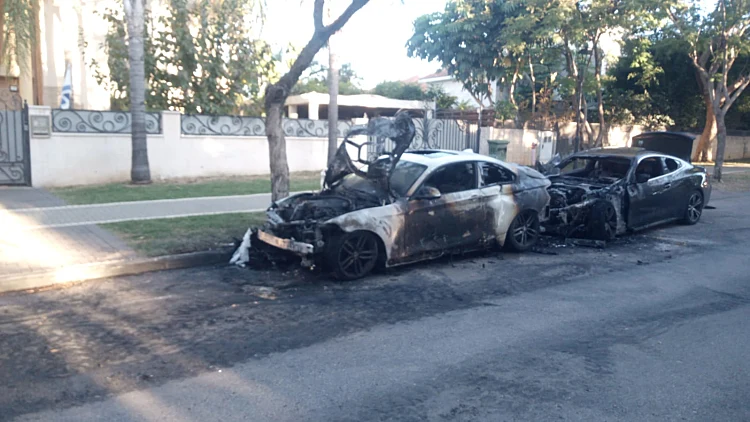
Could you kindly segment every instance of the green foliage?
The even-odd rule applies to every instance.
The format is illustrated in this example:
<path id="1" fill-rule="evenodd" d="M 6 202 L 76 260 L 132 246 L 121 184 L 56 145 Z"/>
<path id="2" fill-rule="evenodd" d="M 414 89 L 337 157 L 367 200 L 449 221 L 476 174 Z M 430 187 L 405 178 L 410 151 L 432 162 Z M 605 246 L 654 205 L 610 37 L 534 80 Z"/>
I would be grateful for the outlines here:
<path id="1" fill-rule="evenodd" d="M 700 130 L 705 123 L 706 108 L 690 54 L 691 48 L 688 41 L 671 32 L 669 27 L 660 33 L 649 37 L 629 39 L 624 45 L 622 59 L 608 72 L 611 79 L 607 84 L 605 91 L 609 116 L 614 123 L 654 125 L 659 122 L 684 130 Z M 726 121 L 728 129 L 743 130 L 750 129 L 750 109 L 746 109 L 741 105 L 750 103 L 750 95 L 744 92 L 726 116 Z M 742 68 L 735 68 L 730 73 L 729 77 L 735 77 Z M 738 62 L 750 63 L 749 57 L 739 57 Z"/>
<path id="2" fill-rule="evenodd" d="M 292 89 L 292 95 L 297 95 L 310 92 L 323 93 L 328 93 L 328 67 L 317 63 L 313 63 L 307 72 L 307 76 L 302 78 Z M 352 68 L 350 63 L 342 65 L 339 71 L 339 94 L 344 95 L 355 95 L 365 93 L 360 85 L 361 79 Z"/>
<path id="3" fill-rule="evenodd" d="M 461 107 L 469 103 L 467 102 L 459 103 L 457 97 L 445 93 L 443 89 L 438 86 L 433 85 L 430 86 L 425 94 L 427 100 L 434 101 L 438 110 L 447 109 L 454 109 L 452 108 L 462 109 Z"/>
<path id="4" fill-rule="evenodd" d="M 444 11 L 419 17 L 414 24 L 414 34 L 407 44 L 409 56 L 440 62 L 455 77 L 464 84 L 465 88 L 475 96 L 483 98 L 491 98 L 490 83 L 505 77 L 512 60 L 503 51 L 503 47 L 500 41 L 505 15 L 501 2 L 497 1 L 482 2 L 467 0 L 455 0 L 447 3 Z"/>
<path id="5" fill-rule="evenodd" d="M 0 11 L 4 16 L 4 28 L 0 28 L 3 32 L 3 42 L 0 52 L 0 57 L 2 57 L 2 64 L 9 69 L 15 60 L 22 72 L 28 71 L 28 64 L 32 55 L 36 37 L 34 26 L 34 20 L 32 4 L 33 0 L 4 0 L 4 10 Z"/>
<path id="6" fill-rule="evenodd" d="M 495 105 L 495 119 L 502 121 L 514 119 L 517 114 L 518 110 L 517 106 L 513 104 L 508 101 L 498 101 Z"/>
<path id="7" fill-rule="evenodd" d="M 406 83 L 399 81 L 384 81 L 375 86 L 373 90 L 373 94 L 395 99 L 406 100 L 427 100 L 427 94 L 418 83 Z"/>
<path id="8" fill-rule="evenodd" d="M 256 105 L 260 103 L 261 88 L 274 74 L 276 62 L 267 43 L 254 39 L 247 16 L 251 16 L 257 4 L 254 0 L 225 0 L 220 2 L 201 0 L 195 3 L 184 0 L 168 0 L 168 15 L 160 17 L 156 23 L 150 15 L 146 19 L 144 39 L 145 67 L 147 78 L 146 107 L 151 110 L 171 109 L 196 114 L 232 114 L 260 109 Z M 129 104 L 128 96 L 129 82 L 127 37 L 122 10 L 109 9 L 103 14 L 110 27 L 102 47 L 108 55 L 105 72 L 95 60 L 91 62 L 98 82 L 111 92 L 112 109 L 126 109 Z"/>

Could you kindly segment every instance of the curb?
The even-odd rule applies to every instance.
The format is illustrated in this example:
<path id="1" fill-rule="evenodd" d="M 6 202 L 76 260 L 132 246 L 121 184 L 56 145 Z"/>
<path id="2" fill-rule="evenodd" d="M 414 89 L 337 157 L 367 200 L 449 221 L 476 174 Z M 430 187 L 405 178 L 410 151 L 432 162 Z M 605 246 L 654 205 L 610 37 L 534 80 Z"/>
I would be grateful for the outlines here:
<path id="1" fill-rule="evenodd" d="M 133 275 L 151 272 L 228 263 L 234 250 L 224 249 L 225 250 L 207 251 L 150 258 L 107 261 L 69 266 L 55 269 L 8 276 L 0 276 L 0 294 L 10 292 L 50 287 L 69 283 L 93 280 L 128 275 Z"/>

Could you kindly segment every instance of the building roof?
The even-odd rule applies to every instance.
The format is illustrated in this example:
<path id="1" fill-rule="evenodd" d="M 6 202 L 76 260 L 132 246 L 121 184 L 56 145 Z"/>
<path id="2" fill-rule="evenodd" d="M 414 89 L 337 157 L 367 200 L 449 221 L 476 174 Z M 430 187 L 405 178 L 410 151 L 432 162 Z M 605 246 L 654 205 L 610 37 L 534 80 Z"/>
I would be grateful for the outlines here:
<path id="1" fill-rule="evenodd" d="M 425 83 L 442 81 L 454 79 L 449 73 L 447 69 L 443 69 L 439 71 L 429 75 L 423 77 L 419 79 L 419 83 Z"/>
<path id="2" fill-rule="evenodd" d="M 358 95 L 338 95 L 338 107 L 358 107 L 374 109 L 392 109 L 421 110 L 425 109 L 425 101 L 413 101 L 393 99 L 377 95 L 367 94 L 360 94 Z M 329 94 L 317 93 L 312 92 L 288 97 L 286 101 L 285 105 L 309 105 L 310 103 L 324 105 L 329 104 Z M 430 104 L 426 105 L 431 108 Z"/>

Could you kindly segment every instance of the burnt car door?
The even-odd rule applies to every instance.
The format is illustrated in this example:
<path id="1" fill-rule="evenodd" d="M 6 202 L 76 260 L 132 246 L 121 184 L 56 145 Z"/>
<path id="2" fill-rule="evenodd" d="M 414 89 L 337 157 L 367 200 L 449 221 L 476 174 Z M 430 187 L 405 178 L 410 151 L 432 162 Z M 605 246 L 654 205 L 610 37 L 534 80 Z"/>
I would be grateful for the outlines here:
<path id="1" fill-rule="evenodd" d="M 664 183 L 664 190 L 662 194 L 666 203 L 665 210 L 664 219 L 677 218 L 683 217 L 685 212 L 685 204 L 687 203 L 688 197 L 693 190 L 691 181 L 685 175 L 685 168 L 683 163 L 679 160 L 668 157 L 663 157 L 666 173 Z"/>
<path id="2" fill-rule="evenodd" d="M 515 216 L 514 212 L 516 207 L 513 194 L 513 184 L 518 178 L 512 171 L 498 164 L 486 162 L 479 162 L 480 190 L 483 209 L 483 229 L 485 233 L 481 241 L 486 242 L 504 234 Z"/>
<path id="3" fill-rule="evenodd" d="M 481 194 L 477 186 L 477 175 L 475 162 L 459 162 L 445 165 L 433 171 L 409 200 L 405 217 L 406 240 L 405 244 L 406 254 L 410 256 L 435 253 L 448 249 L 459 248 L 478 241 L 481 234 L 482 209 Z M 440 197 L 434 195 L 439 191 Z"/>
<path id="4" fill-rule="evenodd" d="M 630 175 L 631 179 L 628 189 L 630 204 L 628 214 L 628 220 L 630 228 L 637 229 L 661 221 L 668 212 L 665 193 L 667 188 L 671 186 L 664 176 L 664 166 L 662 158 L 657 156 L 650 156 L 641 159 L 635 163 L 635 171 Z"/>

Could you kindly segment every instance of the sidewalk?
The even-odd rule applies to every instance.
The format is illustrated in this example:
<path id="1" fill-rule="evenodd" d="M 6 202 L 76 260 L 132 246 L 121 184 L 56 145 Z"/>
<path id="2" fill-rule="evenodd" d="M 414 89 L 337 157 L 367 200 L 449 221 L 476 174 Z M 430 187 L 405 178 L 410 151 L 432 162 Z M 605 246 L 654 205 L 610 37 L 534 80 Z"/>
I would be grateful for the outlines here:
<path id="1" fill-rule="evenodd" d="M 113 203 L 86 205 L 68 205 L 4 210 L 0 211 L 0 222 L 9 215 L 22 219 L 23 230 L 56 228 L 81 226 L 93 224 L 102 224 L 126 221 L 181 217 L 242 212 L 255 212 L 264 211 L 271 202 L 271 194 L 257 194 L 253 195 L 210 197 Z M 0 197 L 0 207 L 4 207 L 4 200 Z"/>
<path id="2" fill-rule="evenodd" d="M 76 266 L 106 262 L 120 262 L 124 260 L 136 260 L 141 258 L 120 239 L 96 225 L 107 223 L 128 221 L 256 211 L 264 211 L 270 202 L 270 194 L 165 200 L 70 206 L 44 189 L 26 188 L 0 188 L 0 285 L 2 280 L 34 273 L 56 272 L 60 273 Z M 63 278 L 70 279 L 75 274 L 67 274 Z"/>

